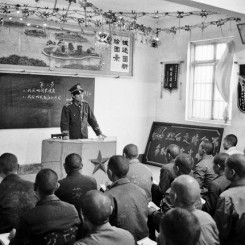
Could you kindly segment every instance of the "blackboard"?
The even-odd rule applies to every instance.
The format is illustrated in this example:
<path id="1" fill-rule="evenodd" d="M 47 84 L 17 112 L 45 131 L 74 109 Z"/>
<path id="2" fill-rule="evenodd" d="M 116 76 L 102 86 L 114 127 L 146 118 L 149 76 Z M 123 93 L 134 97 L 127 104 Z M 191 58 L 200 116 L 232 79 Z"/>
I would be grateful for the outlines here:
<path id="1" fill-rule="evenodd" d="M 198 153 L 198 149 L 200 144 L 202 140 L 207 139 L 212 142 L 214 146 L 214 150 L 213 155 L 219 152 L 223 134 L 223 128 L 211 127 L 207 127 L 188 125 L 176 124 L 160 122 L 153 122 L 147 144 L 144 156 L 144 162 L 152 165 L 161 166 L 167 163 L 166 156 L 166 148 L 171 144 L 175 144 L 181 147 L 181 153 L 191 154 L 196 164 L 200 159 Z"/>
<path id="2" fill-rule="evenodd" d="M 39 75 L 21 74 L 14 74 L 0 73 L 0 129 L 25 128 L 35 128 L 56 127 L 60 127 L 60 119 L 62 107 L 71 100 L 71 95 L 68 90 L 77 83 L 81 84 L 85 91 L 85 95 L 84 99 L 89 103 L 92 109 L 94 105 L 94 78 L 89 78 L 58 76 Z"/>

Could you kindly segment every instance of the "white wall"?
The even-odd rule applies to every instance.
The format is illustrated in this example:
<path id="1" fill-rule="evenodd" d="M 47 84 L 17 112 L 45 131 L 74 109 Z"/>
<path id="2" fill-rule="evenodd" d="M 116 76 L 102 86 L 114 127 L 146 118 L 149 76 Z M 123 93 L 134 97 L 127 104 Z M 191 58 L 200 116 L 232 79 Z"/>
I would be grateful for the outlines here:
<path id="1" fill-rule="evenodd" d="M 129 143 L 134 143 L 138 145 L 140 153 L 144 152 L 148 136 L 152 123 L 155 118 L 156 90 L 155 84 L 158 79 L 156 71 L 156 62 L 157 52 L 148 46 L 136 43 L 134 55 L 134 76 L 130 78 L 95 77 L 95 115 L 104 134 L 117 137 L 117 151 L 120 155 L 124 146 Z M 42 140 L 50 138 L 52 133 L 60 133 L 60 128 L 43 128 L 41 129 L 18 129 L 0 130 L 0 153 L 9 152 L 16 154 L 20 164 L 41 163 L 41 148 Z M 91 129 L 89 131 L 90 137 L 97 137 Z"/>
<path id="2" fill-rule="evenodd" d="M 227 23 L 222 27 L 222 31 L 218 26 L 210 26 L 205 29 L 203 33 L 200 29 L 191 31 L 191 36 L 189 32 L 181 32 L 176 34 L 175 36 L 171 35 L 164 35 L 163 42 L 159 49 L 159 59 L 167 62 L 170 61 L 185 61 L 181 66 L 180 80 L 182 83 L 181 101 L 179 98 L 180 94 L 180 89 L 171 93 L 166 90 L 163 93 L 163 99 L 158 98 L 156 106 L 156 121 L 158 121 L 196 125 L 223 127 L 224 129 L 224 135 L 232 133 L 238 136 L 238 144 L 237 146 L 239 150 L 243 150 L 245 146 L 245 125 L 244 127 L 245 119 L 245 113 L 240 112 L 237 106 L 237 89 L 238 77 L 237 75 L 239 67 L 236 63 L 233 66 L 232 78 L 231 82 L 233 86 L 232 93 L 233 102 L 232 107 L 232 118 L 231 125 L 216 125 L 195 123 L 186 121 L 185 116 L 186 107 L 185 103 L 186 99 L 187 71 L 187 62 L 188 42 L 191 41 L 201 40 L 231 36 L 235 36 L 235 61 L 242 62 L 245 64 L 245 45 L 242 44 L 236 25 L 233 21 L 232 23 Z M 201 23 L 201 17 L 190 18 L 186 17 L 185 19 L 189 25 Z M 171 22 L 172 25 L 178 25 L 178 22 Z M 207 22 L 213 20 L 209 18 L 205 20 Z M 226 16 L 220 16 L 220 19 L 228 17 Z M 222 147 L 220 151 L 224 151 Z M 171 23 L 165 23 L 166 25 Z"/>

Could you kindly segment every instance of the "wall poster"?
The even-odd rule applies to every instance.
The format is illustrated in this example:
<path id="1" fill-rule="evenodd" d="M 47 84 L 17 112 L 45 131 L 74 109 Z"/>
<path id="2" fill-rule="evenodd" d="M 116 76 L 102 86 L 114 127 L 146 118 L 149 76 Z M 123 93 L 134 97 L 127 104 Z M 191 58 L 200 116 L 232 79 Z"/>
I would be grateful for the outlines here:
<path id="1" fill-rule="evenodd" d="M 133 74 L 132 62 L 133 56 L 133 35 L 128 32 L 122 32 L 118 33 L 113 31 L 109 32 L 103 31 L 87 30 L 71 30 L 52 27 L 42 27 L 36 26 L 28 27 L 23 23 L 6 21 L 0 27 L 0 41 L 1 45 L 0 66 L 0 70 L 9 69 L 34 70 L 60 72 L 76 75 L 83 74 L 99 75 L 132 76 Z"/>

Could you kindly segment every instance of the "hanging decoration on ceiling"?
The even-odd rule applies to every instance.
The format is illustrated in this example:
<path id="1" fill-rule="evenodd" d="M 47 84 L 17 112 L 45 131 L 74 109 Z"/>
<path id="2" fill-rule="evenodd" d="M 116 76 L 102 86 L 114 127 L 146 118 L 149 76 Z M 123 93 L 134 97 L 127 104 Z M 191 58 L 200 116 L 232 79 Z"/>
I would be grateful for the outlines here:
<path id="1" fill-rule="evenodd" d="M 179 31 L 187 31 L 191 32 L 194 29 L 201 29 L 202 33 L 207 26 L 216 26 L 222 30 L 221 28 L 225 23 L 233 21 L 237 22 L 242 20 L 239 18 L 233 17 L 229 17 L 208 22 L 203 21 L 199 24 L 181 26 L 180 20 L 189 16 L 200 16 L 201 19 L 206 18 L 211 15 L 218 15 L 217 12 L 203 10 L 199 11 L 183 12 L 184 11 L 170 12 L 137 12 L 133 10 L 129 12 L 114 12 L 110 10 L 106 12 L 85 0 L 78 0 L 80 7 L 81 8 L 71 9 L 71 4 L 77 2 L 76 0 L 65 0 L 69 3 L 67 8 L 57 8 L 57 0 L 55 0 L 53 8 L 37 6 L 38 0 L 36 6 L 15 4 L 0 3 L 0 24 L 4 26 L 4 22 L 12 20 L 11 21 L 21 22 L 25 25 L 30 26 L 33 19 L 38 19 L 43 23 L 43 27 L 48 27 L 48 23 L 58 23 L 62 29 L 64 24 L 75 24 L 80 26 L 82 32 L 83 32 L 83 28 L 90 27 L 97 30 L 106 29 L 111 29 L 118 31 L 128 31 L 142 35 L 141 42 L 149 43 L 151 47 L 157 48 L 160 44 L 159 34 L 162 32 L 175 35 Z M 168 28 L 154 28 L 140 24 L 137 22 L 147 16 L 158 22 L 160 19 L 168 17 L 174 17 L 179 19 L 179 25 Z M 98 31 L 96 36 L 98 45 L 104 43 L 105 45 L 109 44 L 109 36 L 105 35 L 105 33 Z"/>

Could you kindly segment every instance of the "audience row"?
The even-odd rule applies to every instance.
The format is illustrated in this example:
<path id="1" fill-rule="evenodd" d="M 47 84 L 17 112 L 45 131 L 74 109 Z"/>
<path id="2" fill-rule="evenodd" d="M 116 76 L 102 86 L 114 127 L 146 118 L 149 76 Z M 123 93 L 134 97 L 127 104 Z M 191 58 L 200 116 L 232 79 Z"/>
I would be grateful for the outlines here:
<path id="1" fill-rule="evenodd" d="M 156 241 L 161 245 L 171 244 L 176 245 L 217 244 L 226 245 L 230 244 L 234 245 L 245 244 L 245 236 L 243 232 L 245 225 L 245 155 L 235 149 L 237 140 L 235 135 L 226 135 L 223 146 L 227 153 L 220 153 L 213 157 L 213 144 L 207 140 L 202 141 L 198 150 L 200 161 L 195 165 L 191 155 L 182 153 L 177 145 L 172 144 L 167 147 L 166 156 L 169 163 L 161 167 L 159 185 L 154 184 L 150 169 L 138 161 L 138 150 L 136 145 L 130 144 L 123 149 L 123 155 L 115 155 L 109 159 L 107 167 L 107 175 L 111 182 L 104 192 L 97 190 L 96 180 L 92 177 L 81 174 L 82 165 L 82 157 L 74 152 L 66 157 L 64 166 L 67 176 L 63 179 L 59 180 L 56 172 L 50 169 L 43 169 L 38 172 L 34 183 L 24 180 L 17 175 L 18 163 L 16 156 L 10 153 L 5 153 L 0 156 L 0 175 L 3 179 L 0 185 L 0 233 L 10 233 L 11 240 L 10 244 L 18 245 L 27 244 L 73 244 L 77 245 L 86 244 L 134 244 L 138 241 L 147 237 Z"/>

